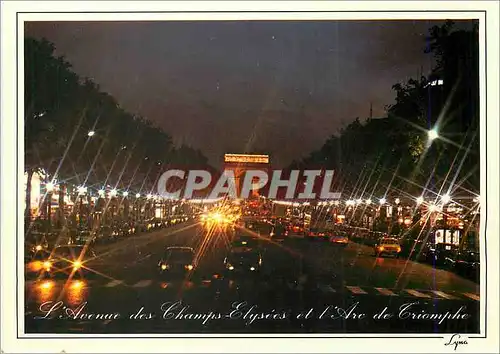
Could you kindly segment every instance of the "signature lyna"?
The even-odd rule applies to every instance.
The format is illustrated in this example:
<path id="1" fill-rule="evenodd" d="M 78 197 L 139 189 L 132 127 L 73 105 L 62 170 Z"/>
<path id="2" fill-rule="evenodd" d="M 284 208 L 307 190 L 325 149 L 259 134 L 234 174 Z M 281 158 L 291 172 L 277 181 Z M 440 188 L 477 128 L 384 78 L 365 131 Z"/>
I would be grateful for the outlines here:
<path id="1" fill-rule="evenodd" d="M 468 344 L 467 339 L 466 337 L 462 337 L 458 334 L 453 334 L 449 341 L 446 344 L 445 342 L 445 346 L 454 346 L 454 350 L 456 351 L 459 345 L 466 345 Z"/>

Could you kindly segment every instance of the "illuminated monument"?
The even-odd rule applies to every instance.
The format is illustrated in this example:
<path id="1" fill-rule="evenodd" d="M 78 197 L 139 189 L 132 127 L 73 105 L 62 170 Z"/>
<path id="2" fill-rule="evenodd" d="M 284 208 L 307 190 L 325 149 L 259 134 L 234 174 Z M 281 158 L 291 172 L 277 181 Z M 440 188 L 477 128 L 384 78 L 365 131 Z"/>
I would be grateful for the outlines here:
<path id="1" fill-rule="evenodd" d="M 243 183 L 246 171 L 251 170 L 261 170 L 270 173 L 270 162 L 269 155 L 253 154 L 224 154 L 224 170 L 231 170 L 234 172 L 237 195 L 241 194 L 242 183 Z M 252 190 L 251 196 L 255 197 L 259 195 L 257 188 Z"/>

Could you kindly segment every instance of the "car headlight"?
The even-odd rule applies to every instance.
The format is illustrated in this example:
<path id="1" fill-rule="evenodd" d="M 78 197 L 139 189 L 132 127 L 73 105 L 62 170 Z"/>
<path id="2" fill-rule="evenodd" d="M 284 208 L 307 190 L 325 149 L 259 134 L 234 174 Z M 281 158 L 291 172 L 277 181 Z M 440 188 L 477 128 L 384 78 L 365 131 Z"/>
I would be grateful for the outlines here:
<path id="1" fill-rule="evenodd" d="M 227 264 L 227 268 L 230 270 L 234 270 L 234 266 L 230 265 L 232 264 Z"/>
<path id="2" fill-rule="evenodd" d="M 82 265 L 80 261 L 74 261 L 73 263 L 73 267 L 75 270 L 81 268 Z"/>
<path id="3" fill-rule="evenodd" d="M 193 269 L 193 265 L 189 264 L 190 265 L 187 265 L 184 267 L 188 270 L 192 270 Z"/>
<path id="4" fill-rule="evenodd" d="M 378 249 L 380 250 L 378 251 L 384 251 L 384 247 L 382 246 L 381 245 Z"/>
<path id="5" fill-rule="evenodd" d="M 255 267 L 251 266 L 253 267 L 250 267 L 250 270 L 253 271 L 255 270 Z"/>
<path id="6" fill-rule="evenodd" d="M 398 253 L 401 252 L 401 247 L 398 247 L 397 250 Z"/>
<path id="7" fill-rule="evenodd" d="M 162 264 L 161 267 L 162 270 L 165 270 L 169 268 L 168 265 L 164 264 Z"/>

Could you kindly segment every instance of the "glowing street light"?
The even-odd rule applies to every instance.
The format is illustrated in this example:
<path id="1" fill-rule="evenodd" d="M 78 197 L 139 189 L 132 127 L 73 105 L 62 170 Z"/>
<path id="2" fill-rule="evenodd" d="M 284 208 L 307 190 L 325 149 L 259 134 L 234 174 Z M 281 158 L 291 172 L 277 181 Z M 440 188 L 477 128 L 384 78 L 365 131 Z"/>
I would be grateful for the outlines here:
<path id="1" fill-rule="evenodd" d="M 401 199 L 397 198 L 396 197 L 395 202 L 396 205 L 400 204 L 400 200 Z"/>
<path id="2" fill-rule="evenodd" d="M 477 196 L 473 198 L 473 202 L 476 203 L 480 203 L 480 196 Z"/>
<path id="3" fill-rule="evenodd" d="M 98 194 L 100 198 L 101 196 L 101 198 L 105 196 L 105 191 L 104 189 L 100 189 L 99 191 L 98 189 Z"/>
<path id="4" fill-rule="evenodd" d="M 448 204 L 450 202 L 451 198 L 449 194 L 447 193 L 441 197 L 441 200 L 443 204 Z"/>
<path id="5" fill-rule="evenodd" d="M 129 193 L 126 191 L 124 193 L 123 191 L 123 196 L 126 197 L 127 197 Z"/>
<path id="6" fill-rule="evenodd" d="M 147 194 L 146 198 L 147 196 L 147 199 L 151 199 L 152 198 L 152 194 Z"/>
<path id="7" fill-rule="evenodd" d="M 386 203 L 386 198 L 381 198 L 379 201 L 380 204 L 383 205 Z"/>
<path id="8" fill-rule="evenodd" d="M 87 192 L 87 187 L 83 186 L 79 186 L 77 189 L 78 193 L 78 195 L 82 196 L 83 195 Z"/>
<path id="9" fill-rule="evenodd" d="M 94 130 L 90 130 L 87 135 L 89 136 L 87 137 L 91 137 L 95 135 L 95 131 Z"/>
<path id="10" fill-rule="evenodd" d="M 421 196 L 420 196 L 416 198 L 416 201 L 418 205 L 422 204 L 424 202 L 424 198 Z"/>
<path id="11" fill-rule="evenodd" d="M 367 199 L 366 202 L 367 205 L 370 205 L 372 203 L 371 199 Z"/>
<path id="12" fill-rule="evenodd" d="M 434 212 L 437 211 L 438 207 L 437 209 L 437 205 L 433 204 L 432 203 L 429 207 L 430 212 Z"/>
<path id="13" fill-rule="evenodd" d="M 357 204 L 361 204 L 362 203 L 362 199 L 360 198 L 361 199 L 357 199 L 356 202 Z"/>
<path id="14" fill-rule="evenodd" d="M 134 196 L 137 198 L 140 198 L 141 194 L 140 196 L 140 193 L 138 193 Z"/>
<path id="15" fill-rule="evenodd" d="M 428 138 L 431 142 L 432 141 L 438 138 L 439 136 L 439 135 L 436 129 L 434 128 L 428 131 Z"/>
<path id="16" fill-rule="evenodd" d="M 51 193 L 52 192 L 53 192 L 55 186 L 54 185 L 52 182 L 48 182 L 47 184 L 46 182 L 46 188 L 47 192 Z"/>
<path id="17" fill-rule="evenodd" d="M 115 188 L 110 191 L 110 195 L 113 197 L 115 197 L 117 194 L 118 193 L 116 189 Z"/>

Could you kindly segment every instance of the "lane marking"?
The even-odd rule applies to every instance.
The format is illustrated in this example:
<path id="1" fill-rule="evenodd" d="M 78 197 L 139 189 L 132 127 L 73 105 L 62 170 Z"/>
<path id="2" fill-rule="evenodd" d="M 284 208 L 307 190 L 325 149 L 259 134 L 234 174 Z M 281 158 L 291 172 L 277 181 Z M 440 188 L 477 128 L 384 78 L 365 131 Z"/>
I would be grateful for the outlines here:
<path id="1" fill-rule="evenodd" d="M 368 293 L 359 287 L 353 286 L 347 286 L 345 287 L 353 293 L 356 294 L 366 294 Z"/>
<path id="2" fill-rule="evenodd" d="M 465 294 L 465 296 L 470 298 L 476 301 L 480 301 L 480 297 L 478 295 L 471 293 L 463 293 L 464 296 Z"/>
<path id="3" fill-rule="evenodd" d="M 114 287 L 123 283 L 123 281 L 121 280 L 114 280 L 110 282 L 105 285 L 105 287 Z"/>
<path id="4" fill-rule="evenodd" d="M 137 288 L 142 287 L 146 287 L 150 285 L 151 285 L 152 281 L 153 280 L 142 280 L 140 281 L 132 286 L 132 287 Z"/>
<path id="5" fill-rule="evenodd" d="M 430 298 L 431 296 L 427 294 L 418 291 L 416 290 L 407 289 L 403 290 L 405 291 L 411 295 L 416 297 L 425 298 Z"/>
<path id="6" fill-rule="evenodd" d="M 443 292 L 441 291 L 435 290 L 431 290 L 431 292 L 440 297 L 451 300 L 455 300 L 458 298 L 456 297 L 451 295 Z"/>
<path id="7" fill-rule="evenodd" d="M 330 286 L 331 285 L 325 284 L 321 284 L 317 287 L 319 287 L 321 291 L 325 292 L 329 292 L 334 293 L 337 291 Z"/>
<path id="8" fill-rule="evenodd" d="M 374 288 L 383 295 L 388 296 L 398 296 L 397 294 L 386 288 Z"/>

